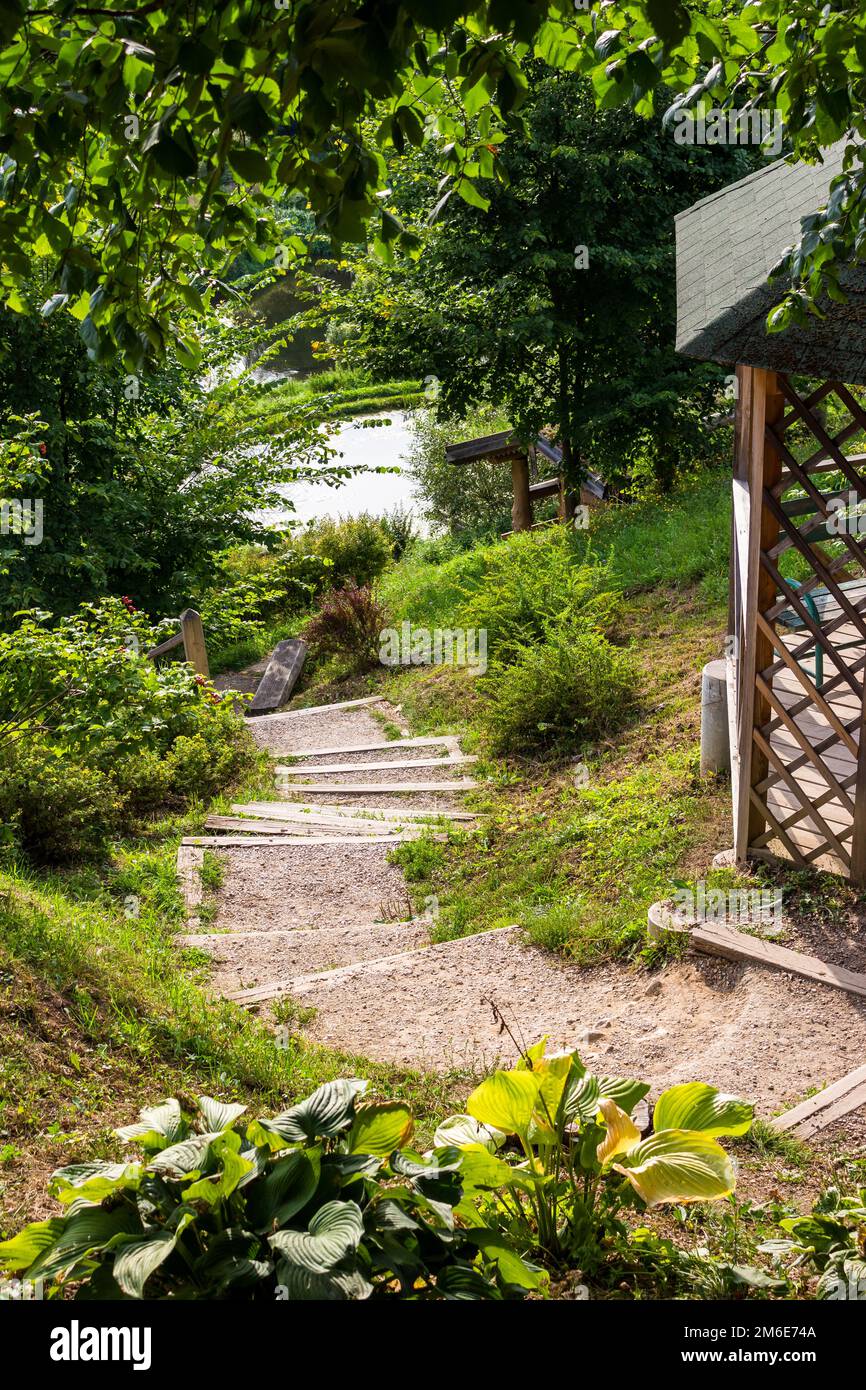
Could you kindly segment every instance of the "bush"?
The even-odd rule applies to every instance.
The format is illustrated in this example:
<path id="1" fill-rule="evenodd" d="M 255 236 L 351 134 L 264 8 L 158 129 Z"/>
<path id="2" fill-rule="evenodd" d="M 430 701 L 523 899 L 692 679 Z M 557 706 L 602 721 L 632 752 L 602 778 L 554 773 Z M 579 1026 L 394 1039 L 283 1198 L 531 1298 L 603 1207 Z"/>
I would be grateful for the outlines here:
<path id="1" fill-rule="evenodd" d="M 363 1101 L 368 1082 L 354 1079 L 329 1081 L 303 1101 L 271 1119 L 240 1121 L 246 1107 L 200 1097 L 195 1129 L 174 1098 L 141 1112 L 141 1122 L 116 1132 L 145 1151 L 141 1162 L 73 1164 L 53 1174 L 51 1189 L 68 1214 L 32 1224 L 0 1247 L 0 1270 L 26 1270 L 26 1279 L 45 1281 L 50 1298 L 76 1285 L 90 1298 L 355 1300 L 377 1298 L 502 1300 L 538 1287 L 541 1277 L 495 1231 L 478 1222 L 457 1224 L 454 1213 L 465 1197 L 462 1156 L 453 1146 L 425 1156 L 406 1147 L 414 1132 L 411 1110 L 397 1101 Z"/>
<path id="2" fill-rule="evenodd" d="M 107 840 L 120 821 L 124 805 L 124 798 L 111 778 L 106 774 L 63 755 L 44 741 L 20 738 L 0 744 L 0 822 L 9 828 L 11 844 L 37 864 L 98 857 L 103 851 Z"/>
<path id="3" fill-rule="evenodd" d="M 259 754 L 230 701 L 224 701 L 183 662 L 157 667 L 145 654 L 160 636 L 143 615 L 129 611 L 119 602 L 108 602 L 88 607 L 52 626 L 48 613 L 31 613 L 10 633 L 0 634 L 0 763 L 5 769 L 0 818 L 13 828 L 14 839 L 34 860 L 59 862 L 100 853 L 109 837 L 127 828 L 136 815 L 181 807 L 195 799 L 208 797 L 255 766 Z"/>
<path id="4" fill-rule="evenodd" d="M 317 658 L 344 657 L 348 659 L 353 670 L 361 671 L 378 665 L 382 630 L 388 626 L 388 618 L 385 610 L 378 602 L 369 587 L 352 586 L 328 593 L 321 601 L 319 610 L 304 628 L 302 634 Z"/>
<path id="5" fill-rule="evenodd" d="M 395 560 L 400 560 L 412 543 L 416 540 L 418 535 L 415 524 L 413 513 L 405 507 L 398 505 L 382 515 L 379 519 L 379 523 L 386 535 L 391 546 L 392 554 Z"/>
<path id="6" fill-rule="evenodd" d="M 201 613 L 211 660 L 214 665 L 218 664 L 222 654 L 238 643 L 251 640 L 263 633 L 267 625 L 308 610 L 316 596 L 330 581 L 331 563 L 321 555 L 297 551 L 290 547 L 275 553 L 248 547 L 227 553 L 222 561 L 219 575 L 214 586 L 201 602 Z"/>
<path id="7" fill-rule="evenodd" d="M 628 654 L 614 647 L 603 635 L 591 629 L 564 628 L 553 632 L 545 641 L 523 647 L 510 664 L 495 663 L 481 682 L 486 701 L 482 716 L 494 749 L 505 752 L 556 746 L 564 751 L 575 750 L 617 727 L 628 714 L 635 701 L 635 670 Z"/>
<path id="8" fill-rule="evenodd" d="M 625 1210 L 723 1200 L 735 1191 L 735 1170 L 718 1137 L 749 1132 L 753 1107 L 700 1082 L 672 1086 L 656 1102 L 651 1134 L 636 1109 L 650 1088 L 640 1081 L 591 1075 L 575 1050 L 548 1054 L 545 1040 L 524 1051 L 513 1071 L 497 1071 L 471 1092 L 466 1113 L 450 1116 L 436 1131 L 431 1152 L 412 1150 L 413 1113 L 399 1100 L 366 1101 L 366 1080 L 333 1080 L 272 1119 L 241 1120 L 246 1107 L 200 1096 L 195 1125 L 173 1098 L 141 1111 L 140 1122 L 116 1132 L 145 1151 L 138 1163 L 80 1162 L 55 1171 L 49 1187 L 67 1214 L 32 1223 L 0 1246 L 0 1271 L 44 1282 L 47 1297 L 122 1299 L 356 1300 L 374 1298 L 501 1300 L 544 1290 L 548 1276 L 525 1257 L 536 1251 L 550 1267 L 578 1268 L 610 1284 L 633 1264 L 632 1241 L 622 1218 Z"/>
<path id="9" fill-rule="evenodd" d="M 392 561 L 391 541 L 380 523 L 369 515 L 364 514 L 357 517 L 336 521 L 328 519 L 319 522 L 295 540 L 294 544 L 303 551 L 311 552 L 330 562 L 328 584 L 336 590 L 352 584 L 360 588 L 368 587 L 383 574 Z"/>

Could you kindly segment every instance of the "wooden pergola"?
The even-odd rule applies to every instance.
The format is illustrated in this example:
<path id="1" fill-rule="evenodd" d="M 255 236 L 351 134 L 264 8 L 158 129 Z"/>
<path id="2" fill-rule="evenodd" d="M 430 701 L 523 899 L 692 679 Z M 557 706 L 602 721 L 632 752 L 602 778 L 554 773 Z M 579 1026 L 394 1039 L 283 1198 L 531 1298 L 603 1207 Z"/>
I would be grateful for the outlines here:
<path id="1" fill-rule="evenodd" d="M 529 449 L 519 441 L 510 429 L 490 435 L 446 445 L 446 458 L 449 463 L 458 464 L 481 462 L 509 464 L 511 468 L 513 496 L 512 511 L 512 527 L 515 532 L 532 529 L 534 522 L 534 503 L 555 495 L 559 500 L 559 519 L 566 522 L 574 516 L 577 502 L 584 504 L 604 499 L 607 495 L 607 487 L 595 473 L 589 472 L 581 484 L 577 498 L 567 487 L 562 471 L 562 450 L 541 435 Z M 541 460 L 553 465 L 557 471 L 555 475 L 532 483 L 530 477 L 530 463 Z"/>
<path id="2" fill-rule="evenodd" d="M 841 170 L 841 149 L 833 148 L 822 166 L 776 163 L 688 209 L 677 220 L 679 351 L 732 367 L 737 381 L 729 622 L 727 659 L 732 762 L 734 850 L 736 859 L 780 860 L 840 873 L 866 885 L 866 757 L 864 683 L 866 664 L 866 505 L 866 455 L 856 450 L 866 435 L 866 413 L 857 388 L 866 384 L 866 274 L 852 268 L 843 279 L 848 302 L 823 304 L 824 318 L 768 336 L 765 318 L 782 291 L 766 282 L 769 269 L 798 237 L 801 219 L 825 203 L 831 179 Z"/>

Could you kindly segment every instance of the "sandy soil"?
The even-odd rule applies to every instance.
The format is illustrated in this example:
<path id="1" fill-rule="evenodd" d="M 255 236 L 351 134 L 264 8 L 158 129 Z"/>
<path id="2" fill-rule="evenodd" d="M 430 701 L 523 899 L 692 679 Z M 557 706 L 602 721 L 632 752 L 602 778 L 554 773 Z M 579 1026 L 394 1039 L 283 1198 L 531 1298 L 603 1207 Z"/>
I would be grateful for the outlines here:
<path id="1" fill-rule="evenodd" d="M 214 967 L 211 983 L 216 993 L 230 993 L 316 971 L 323 971 L 415 948 L 428 942 L 428 929 L 421 921 L 347 927 L 281 930 L 260 933 L 198 934 L 183 938 L 183 944 L 204 949 L 212 956 Z"/>
<path id="2" fill-rule="evenodd" d="M 388 845 L 361 844 L 346 836 L 345 843 L 322 845 L 298 843 L 264 847 L 237 848 L 224 850 L 226 868 L 215 926 L 224 931 L 270 931 L 281 928 L 351 926 L 380 919 L 383 905 L 398 897 L 406 901 L 406 889 L 401 870 L 387 863 Z"/>
<path id="3" fill-rule="evenodd" d="M 383 699 L 373 706 L 361 706 L 322 714 L 284 713 L 248 719 L 247 725 L 259 746 L 280 753 L 357 743 L 382 741 L 384 737 L 382 724 L 370 711 L 375 707 L 384 718 L 396 724 L 407 736 L 409 731 L 404 729 L 401 714 Z"/>
<path id="4" fill-rule="evenodd" d="M 702 1079 L 755 1100 L 766 1116 L 799 1101 L 810 1088 L 835 1080 L 861 1063 L 866 1051 L 866 1004 L 844 993 L 766 970 L 702 957 L 681 961 L 650 977 L 619 965 L 588 969 L 559 963 L 545 952 L 505 933 L 488 933 L 422 951 L 407 961 L 383 964 L 346 979 L 325 980 L 300 988 L 297 996 L 318 1009 L 311 1036 L 387 1061 L 446 1069 L 463 1066 L 477 1072 L 514 1052 L 508 1037 L 501 1034 L 485 999 L 495 999 L 517 1037 L 530 1042 L 547 1033 L 554 1047 L 577 1045 L 593 1069 L 609 1074 L 638 1075 L 651 1082 L 655 1093 L 676 1081 Z M 859 1118 L 866 1137 L 866 1115 Z"/>

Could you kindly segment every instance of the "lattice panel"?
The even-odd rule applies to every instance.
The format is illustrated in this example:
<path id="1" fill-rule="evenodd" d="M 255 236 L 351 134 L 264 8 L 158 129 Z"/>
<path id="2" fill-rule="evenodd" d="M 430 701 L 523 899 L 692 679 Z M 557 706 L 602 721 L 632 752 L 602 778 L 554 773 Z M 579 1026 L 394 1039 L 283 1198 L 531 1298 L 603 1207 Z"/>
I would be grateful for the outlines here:
<path id="1" fill-rule="evenodd" d="M 754 681 L 749 777 L 748 853 L 752 856 L 782 858 L 859 877 L 866 868 L 857 794 L 862 778 L 860 738 L 866 658 L 866 455 L 845 456 L 843 445 L 866 430 L 866 412 L 844 384 L 826 383 L 804 398 L 781 375 L 767 399 L 763 460 L 751 473 L 751 526 L 759 525 L 758 570 L 753 583 L 754 613 L 744 615 L 754 646 L 750 680 Z M 832 435 L 824 417 L 833 417 Z"/>

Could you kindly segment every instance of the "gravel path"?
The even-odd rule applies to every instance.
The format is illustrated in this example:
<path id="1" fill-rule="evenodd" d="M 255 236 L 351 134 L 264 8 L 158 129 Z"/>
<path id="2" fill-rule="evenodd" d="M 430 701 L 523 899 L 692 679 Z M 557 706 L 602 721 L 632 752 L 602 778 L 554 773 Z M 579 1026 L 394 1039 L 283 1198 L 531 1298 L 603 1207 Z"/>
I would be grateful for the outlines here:
<path id="1" fill-rule="evenodd" d="M 388 863 L 389 846 L 354 843 L 348 835 L 341 843 L 223 850 L 226 866 L 215 931 L 194 938 L 214 959 L 213 987 L 218 993 L 288 982 L 291 995 L 317 1011 L 306 1032 L 317 1041 L 385 1062 L 440 1071 L 458 1067 L 477 1075 L 498 1061 L 513 1061 L 513 1045 L 494 1019 L 491 1000 L 503 1011 L 514 1034 L 528 1044 L 547 1034 L 553 1047 L 578 1047 L 587 1064 L 602 1074 L 637 1076 L 651 1082 L 654 1094 L 676 1081 L 700 1079 L 755 1100 L 764 1116 L 776 1113 L 861 1064 L 866 1051 L 866 1000 L 770 970 L 697 955 L 687 956 L 652 976 L 620 963 L 586 970 L 526 944 L 516 927 L 431 946 L 426 925 L 405 920 L 412 912 L 402 871 Z M 250 722 L 256 741 L 276 753 L 382 741 L 382 725 L 365 705 L 324 714 L 270 717 Z M 349 773 L 331 779 L 355 785 L 381 781 L 383 789 L 357 796 L 358 806 L 392 813 L 466 808 L 461 793 L 387 791 L 388 782 L 421 783 L 472 775 L 469 767 Z M 352 812 L 354 798 L 338 792 L 309 794 L 301 781 L 293 790 L 274 793 L 273 806 L 313 800 L 317 806 Z M 845 1120 L 845 1138 L 866 1139 L 866 1109 Z M 374 761 L 369 752 L 322 758 L 326 763 Z M 383 751 L 382 760 L 413 760 L 419 749 Z M 402 729 L 400 711 L 379 701 L 376 708 Z M 848 931 L 862 945 L 866 929 L 858 919 Z M 265 1020 L 272 1006 L 259 1006 Z"/>

